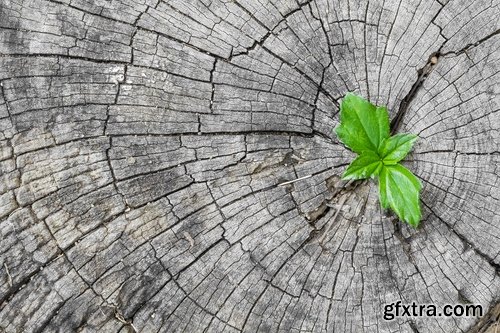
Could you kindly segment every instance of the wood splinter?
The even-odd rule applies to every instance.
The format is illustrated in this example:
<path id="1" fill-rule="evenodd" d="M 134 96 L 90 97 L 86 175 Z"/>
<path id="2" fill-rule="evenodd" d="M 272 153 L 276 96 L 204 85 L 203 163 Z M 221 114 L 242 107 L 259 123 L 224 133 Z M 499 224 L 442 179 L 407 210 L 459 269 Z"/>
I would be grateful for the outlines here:
<path id="1" fill-rule="evenodd" d="M 298 181 L 312 177 L 312 174 L 305 176 L 292 180 L 283 182 L 284 183 L 280 183 L 276 186 L 282 186 L 297 182 Z"/>
<path id="2" fill-rule="evenodd" d="M 7 282 L 10 288 L 11 287 L 13 286 L 13 282 L 12 277 L 9 271 L 8 267 L 6 263 L 3 264 L 3 265 L 6 271 L 7 278 Z"/>
<path id="3" fill-rule="evenodd" d="M 183 232 L 183 236 L 187 239 L 190 244 L 190 245 L 189 249 L 193 248 L 195 244 L 195 242 L 191 235 L 187 232 L 185 232 L 187 231 Z"/>
<path id="4" fill-rule="evenodd" d="M 328 225 L 326 229 L 322 235 L 318 240 L 318 244 L 322 244 L 326 236 L 333 226 L 333 225 L 344 205 L 346 200 L 349 195 L 345 195 L 340 199 L 338 208 L 332 219 L 330 220 Z"/>
<path id="5" fill-rule="evenodd" d="M 138 331 L 130 320 L 126 320 L 120 312 L 115 308 L 115 318 L 122 323 L 129 326 L 132 330 L 132 332 L 137 333 Z"/>

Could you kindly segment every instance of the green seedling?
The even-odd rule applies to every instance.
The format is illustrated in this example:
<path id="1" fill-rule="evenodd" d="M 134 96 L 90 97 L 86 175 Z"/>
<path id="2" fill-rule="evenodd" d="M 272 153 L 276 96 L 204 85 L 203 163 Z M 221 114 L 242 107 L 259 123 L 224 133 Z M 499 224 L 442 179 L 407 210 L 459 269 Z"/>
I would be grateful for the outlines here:
<path id="1" fill-rule="evenodd" d="M 389 120 L 387 108 L 376 106 L 364 99 L 349 92 L 341 102 L 340 124 L 335 131 L 339 139 L 349 148 L 359 155 L 351 163 L 342 176 L 343 180 L 374 178 L 378 178 L 380 203 L 384 209 L 391 208 L 399 218 L 414 227 L 418 227 L 421 217 L 419 198 L 419 192 L 422 186 L 417 177 L 399 163 L 408 154 L 418 137 L 413 134 L 398 134 L 390 137 Z"/>

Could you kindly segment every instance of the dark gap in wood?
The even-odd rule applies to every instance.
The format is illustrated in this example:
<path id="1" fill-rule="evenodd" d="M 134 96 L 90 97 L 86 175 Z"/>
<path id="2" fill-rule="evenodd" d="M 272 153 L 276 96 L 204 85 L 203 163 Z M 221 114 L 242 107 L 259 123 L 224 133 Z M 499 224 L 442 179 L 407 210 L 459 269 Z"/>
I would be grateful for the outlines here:
<path id="1" fill-rule="evenodd" d="M 417 80 L 415 81 L 407 95 L 405 96 L 401 102 L 398 110 L 395 117 L 392 120 L 390 124 L 391 134 L 396 133 L 399 127 L 404 116 L 408 110 L 410 104 L 413 100 L 427 77 L 437 63 L 439 59 L 440 55 L 439 51 L 433 53 L 429 56 L 428 60 L 424 66 L 417 71 L 418 75 Z"/>

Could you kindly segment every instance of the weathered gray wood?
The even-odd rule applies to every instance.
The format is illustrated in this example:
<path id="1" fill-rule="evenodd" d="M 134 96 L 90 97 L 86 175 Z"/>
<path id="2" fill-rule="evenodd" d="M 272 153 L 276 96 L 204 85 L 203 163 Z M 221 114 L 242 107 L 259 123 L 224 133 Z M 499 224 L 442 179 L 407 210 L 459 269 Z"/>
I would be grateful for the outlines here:
<path id="1" fill-rule="evenodd" d="M 500 84 L 500 4 L 496 1 L 443 1 L 219 0 L 110 0 L 0 0 L 0 332 L 435 332 L 480 332 L 497 319 L 500 293 Z M 338 104 L 345 92 L 353 90 L 377 103 L 388 105 L 395 131 L 416 133 L 421 137 L 406 163 L 422 181 L 423 226 L 414 231 L 380 209 L 375 182 L 346 185 L 338 178 L 353 155 L 331 135 L 338 122 Z M 490 311 L 484 318 L 407 318 L 384 321 L 383 304 L 400 300 L 404 303 L 475 303 Z"/>

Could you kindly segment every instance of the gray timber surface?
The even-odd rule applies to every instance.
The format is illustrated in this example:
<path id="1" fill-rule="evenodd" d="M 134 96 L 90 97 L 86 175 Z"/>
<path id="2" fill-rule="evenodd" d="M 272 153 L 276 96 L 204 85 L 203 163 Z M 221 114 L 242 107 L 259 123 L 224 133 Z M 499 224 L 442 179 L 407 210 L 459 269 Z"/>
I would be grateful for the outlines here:
<path id="1" fill-rule="evenodd" d="M 500 307 L 500 0 L 359 1 L 343 0 L 0 0 L 0 332 L 227 332 L 356 332 L 493 332 Z M 380 209 L 376 181 L 346 184 L 338 178 L 354 156 L 331 132 L 338 123 L 339 103 L 347 91 L 354 91 L 375 103 L 388 106 L 394 132 L 411 132 L 421 136 L 405 163 L 422 181 L 422 226 L 415 231 Z M 423 304 L 481 304 L 484 317 L 400 317 L 388 322 L 383 317 L 383 305 L 398 301 Z"/>

